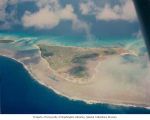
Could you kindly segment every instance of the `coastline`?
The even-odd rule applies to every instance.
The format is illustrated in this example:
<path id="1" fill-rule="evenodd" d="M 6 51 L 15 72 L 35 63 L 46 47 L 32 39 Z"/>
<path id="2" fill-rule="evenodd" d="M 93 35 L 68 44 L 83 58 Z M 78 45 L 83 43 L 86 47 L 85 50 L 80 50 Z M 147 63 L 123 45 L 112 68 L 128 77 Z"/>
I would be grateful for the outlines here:
<path id="1" fill-rule="evenodd" d="M 76 97 L 69 96 L 65 95 L 62 91 L 62 93 L 57 90 L 51 86 L 46 84 L 47 83 L 41 82 L 43 81 L 39 79 L 41 78 L 38 78 L 33 72 L 32 74 L 32 69 L 27 66 L 21 61 L 20 60 L 15 58 L 10 55 L 0 55 L 11 59 L 12 59 L 18 62 L 24 66 L 24 67 L 33 78 L 42 85 L 43 85 L 53 91 L 57 94 L 61 96 L 66 97 L 70 100 L 75 101 L 81 101 L 86 103 L 87 104 L 103 104 L 114 105 L 118 106 L 133 107 L 140 107 L 148 109 L 150 109 L 150 107 L 145 105 L 139 105 L 129 104 L 131 103 L 127 104 L 122 102 L 123 103 L 118 104 L 111 102 L 102 102 L 104 101 L 108 101 L 106 100 L 97 101 L 93 100 L 88 100 Z M 39 49 L 39 53 L 42 61 L 46 63 L 48 66 L 49 67 L 50 67 L 48 63 L 41 55 L 41 51 Z M 37 46 L 36 46 L 37 48 L 39 47 Z"/>

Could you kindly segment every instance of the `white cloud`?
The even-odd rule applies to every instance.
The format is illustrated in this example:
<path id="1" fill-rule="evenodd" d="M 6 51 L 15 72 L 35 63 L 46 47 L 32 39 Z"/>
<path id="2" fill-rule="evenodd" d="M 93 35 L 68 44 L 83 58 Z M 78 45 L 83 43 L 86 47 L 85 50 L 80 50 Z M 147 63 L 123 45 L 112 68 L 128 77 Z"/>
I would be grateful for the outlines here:
<path id="1" fill-rule="evenodd" d="M 74 12 L 74 10 L 72 6 L 73 5 L 67 5 L 63 8 L 61 8 L 54 10 L 55 6 L 51 6 L 53 7 L 47 5 L 43 7 L 41 7 L 42 6 L 44 5 L 40 5 L 40 10 L 34 13 L 30 13 L 32 12 L 26 11 L 26 13 L 24 15 L 22 19 L 23 23 L 24 26 L 27 27 L 33 27 L 41 29 L 51 29 L 55 27 L 63 20 L 65 20 L 76 21 L 77 17 Z M 38 4 L 39 6 L 39 3 Z"/>
<path id="2" fill-rule="evenodd" d="M 5 19 L 6 15 L 5 9 L 6 9 L 7 4 L 8 0 L 0 0 L 0 21 L 3 21 Z"/>
<path id="3" fill-rule="evenodd" d="M 84 15 L 87 15 L 91 13 L 89 12 L 94 12 L 97 7 L 96 6 L 94 2 L 93 1 L 89 1 L 86 3 L 81 3 L 80 6 L 81 13 Z"/>
<path id="4" fill-rule="evenodd" d="M 149 89 L 150 83 L 149 75 L 150 73 L 150 68 L 149 63 L 148 56 L 144 55 L 146 56 L 139 57 L 141 56 L 137 56 L 136 61 L 132 62 L 128 62 L 127 63 L 128 59 L 125 63 L 124 60 L 121 56 L 111 56 L 111 61 L 108 57 L 106 60 L 102 61 L 100 65 L 98 65 L 96 69 L 96 73 L 94 77 L 94 80 L 100 80 L 100 78 L 103 78 L 101 82 L 101 84 L 107 85 L 104 87 L 108 86 L 109 92 L 111 91 L 111 94 L 125 94 L 125 96 L 129 92 L 133 93 L 134 97 L 140 98 L 138 99 L 144 98 L 144 100 L 149 99 L 150 93 L 148 89 Z M 134 55 L 133 58 L 135 57 Z"/>
<path id="5" fill-rule="evenodd" d="M 3 21 L 5 20 L 8 15 L 8 13 L 6 13 L 6 8 L 8 4 L 13 5 L 17 3 L 19 1 L 17 0 L 0 0 L 0 20 Z"/>
<path id="6" fill-rule="evenodd" d="M 102 10 L 100 10 L 102 11 L 96 14 L 96 19 L 101 20 L 106 20 L 107 21 L 120 19 L 120 16 L 116 13 L 116 9 L 114 8 L 112 9 L 109 4 L 106 4 Z M 116 7 L 118 10 L 117 6 Z"/>
<path id="7" fill-rule="evenodd" d="M 59 18 L 56 14 L 51 11 L 50 12 L 48 8 L 43 8 L 41 9 L 37 12 L 36 13 L 32 13 L 28 11 L 26 11 L 26 12 L 22 19 L 23 23 L 24 26 L 27 27 L 35 27 L 40 29 L 43 28 L 52 28 L 59 24 L 60 19 Z"/>
<path id="8" fill-rule="evenodd" d="M 28 11 L 26 11 L 22 18 L 22 22 L 24 27 L 32 27 L 40 29 L 51 29 L 57 26 L 62 21 L 71 21 L 73 29 L 78 30 L 82 30 L 84 31 L 88 34 L 90 30 L 88 29 L 90 29 L 87 23 L 79 19 L 77 15 L 75 14 L 73 6 L 70 4 L 66 4 L 65 8 L 60 5 L 58 0 L 38 0 L 37 2 L 36 0 L 36 4 L 39 8 L 40 9 L 36 12 L 32 13 Z"/>
<path id="9" fill-rule="evenodd" d="M 132 22 L 137 20 L 137 18 L 134 6 L 132 0 L 125 0 L 121 1 L 117 4 L 112 6 L 112 4 L 111 6 L 109 2 L 108 4 L 108 1 L 104 4 L 105 5 L 100 7 L 93 2 L 94 1 L 89 1 L 86 3 L 81 3 L 80 6 L 81 13 L 84 15 L 95 15 L 96 19 L 99 20 L 109 21 L 114 20 L 122 20 Z"/>
<path id="10" fill-rule="evenodd" d="M 124 3 L 126 4 L 122 7 L 122 12 L 123 16 L 122 14 L 121 18 L 126 19 L 132 21 L 137 20 L 137 17 L 134 5 L 132 0 L 128 0 Z"/>
<path id="11" fill-rule="evenodd" d="M 137 32 L 133 33 L 133 36 L 137 38 L 138 39 L 143 39 L 143 34 L 140 28 Z"/>
<path id="12" fill-rule="evenodd" d="M 0 25 L 0 29 L 10 29 L 12 25 L 12 24 L 16 24 L 18 22 L 15 17 L 16 17 L 16 9 L 11 10 L 8 14 L 8 12 L 6 12 L 7 5 L 15 5 L 20 1 L 16 0 L 0 0 L 0 20 L 3 24 Z"/>
<path id="13" fill-rule="evenodd" d="M 61 8 L 61 7 L 58 0 L 32 0 L 36 2 L 36 4 L 39 8 L 43 8 L 47 6 L 52 10 L 56 10 Z"/>
<path id="14" fill-rule="evenodd" d="M 77 16 L 74 12 L 74 10 L 72 6 L 73 5 L 66 5 L 66 7 L 60 11 L 60 18 L 66 20 L 70 20 L 74 21 L 77 20 Z"/>

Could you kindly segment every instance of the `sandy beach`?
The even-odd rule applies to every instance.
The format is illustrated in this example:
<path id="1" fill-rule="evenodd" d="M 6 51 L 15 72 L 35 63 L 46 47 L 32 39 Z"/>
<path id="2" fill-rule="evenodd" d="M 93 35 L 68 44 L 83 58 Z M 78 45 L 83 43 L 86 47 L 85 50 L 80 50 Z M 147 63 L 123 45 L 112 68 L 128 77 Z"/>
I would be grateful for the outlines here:
<path id="1" fill-rule="evenodd" d="M 150 106 L 150 93 L 147 89 L 150 84 L 150 80 L 145 77 L 148 77 L 146 72 L 149 72 L 146 68 L 143 73 L 140 73 L 141 67 L 141 65 L 128 63 L 129 64 L 122 64 L 120 60 L 120 55 L 111 55 L 111 58 L 108 54 L 104 60 L 102 59 L 98 59 L 94 68 L 95 72 L 94 70 L 92 77 L 90 78 L 90 82 L 87 82 L 83 84 L 79 82 L 71 82 L 57 73 L 54 69 L 53 70 L 48 62 L 48 61 L 41 56 L 41 52 L 38 47 L 36 51 L 31 57 L 31 52 L 29 55 L 27 50 L 26 53 L 27 54 L 21 53 L 21 56 L 19 56 L 20 51 L 14 51 L 4 50 L 0 51 L 0 55 L 3 55 L 14 59 L 23 64 L 28 71 L 38 82 L 51 89 L 55 91 L 57 94 L 65 96 L 73 100 L 81 100 L 86 102 L 90 104 L 97 103 L 105 103 L 119 105 L 131 106 L 135 106 L 149 108 Z M 134 71 L 135 74 L 129 78 L 128 75 L 132 73 Z M 93 63 L 87 65 L 89 65 L 90 66 L 94 64 Z M 118 68 L 120 72 L 118 74 Z M 130 71 L 129 69 L 128 65 L 129 67 L 130 65 Z M 144 78 L 146 80 L 143 82 Z M 132 80 L 137 80 L 138 81 L 134 81 Z"/>

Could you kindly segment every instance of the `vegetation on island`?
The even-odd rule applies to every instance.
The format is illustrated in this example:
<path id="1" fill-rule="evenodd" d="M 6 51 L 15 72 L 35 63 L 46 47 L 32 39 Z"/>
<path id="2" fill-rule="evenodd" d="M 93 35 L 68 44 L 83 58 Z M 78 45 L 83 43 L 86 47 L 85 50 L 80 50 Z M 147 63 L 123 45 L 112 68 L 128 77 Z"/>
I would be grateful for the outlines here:
<path id="1" fill-rule="evenodd" d="M 68 74 L 71 76 L 78 78 L 86 78 L 89 76 L 89 72 L 88 67 L 87 65 L 89 61 L 94 61 L 99 60 L 100 55 L 101 56 L 108 55 L 112 55 L 117 53 L 117 50 L 112 48 L 86 48 L 72 47 L 54 46 L 53 46 L 42 44 L 37 45 L 39 46 L 41 53 L 42 57 L 46 59 L 48 62 L 51 68 L 59 73 L 64 74 Z"/>

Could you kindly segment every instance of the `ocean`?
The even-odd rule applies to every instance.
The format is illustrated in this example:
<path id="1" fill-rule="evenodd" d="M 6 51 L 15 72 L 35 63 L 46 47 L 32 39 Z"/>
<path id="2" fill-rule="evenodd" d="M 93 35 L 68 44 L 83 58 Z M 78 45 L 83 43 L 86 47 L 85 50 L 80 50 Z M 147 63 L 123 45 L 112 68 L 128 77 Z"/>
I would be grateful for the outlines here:
<path id="1" fill-rule="evenodd" d="M 124 47 L 129 45 L 132 44 L 136 45 L 137 44 L 133 44 L 137 42 L 143 45 L 144 44 L 144 40 L 141 40 L 141 38 L 132 37 L 122 38 L 98 38 L 92 35 L 90 36 L 54 36 L 50 35 L 45 36 L 41 35 L 33 35 L 22 33 L 0 33 L 0 40 L 6 39 L 6 40 L 10 39 L 15 41 L 14 45 L 15 47 L 19 47 L 18 44 L 22 44 L 19 46 L 24 46 L 28 47 L 33 45 L 36 44 L 43 43 L 47 43 L 52 45 L 65 46 L 85 47 Z"/>
<path id="2" fill-rule="evenodd" d="M 106 104 L 88 104 L 84 102 L 71 100 L 65 97 L 61 96 L 57 94 L 52 90 L 40 84 L 34 79 L 31 76 L 22 64 L 12 59 L 0 56 L 0 103 L 1 107 L 0 112 L 4 114 L 10 114 L 8 113 L 15 114 L 140 114 L 145 114 L 150 113 L 150 110 L 144 108 L 132 107 L 128 107 L 118 106 Z M 53 45 L 73 46 L 80 47 L 122 47 L 136 51 L 140 50 L 141 48 L 144 53 L 144 41 L 130 38 L 124 39 L 107 39 L 91 37 L 87 40 L 85 36 L 57 36 L 38 36 L 28 35 L 21 33 L 14 34 L 6 33 L 0 33 L 0 40 L 6 39 L 7 40 L 11 39 L 16 41 L 15 42 L 6 44 L 0 44 L 0 50 L 4 49 L 17 50 L 31 49 L 35 48 L 35 44 L 42 43 L 47 43 Z"/>
<path id="3" fill-rule="evenodd" d="M 55 93 L 55 92 L 40 84 L 35 80 L 34 80 L 22 64 L 12 59 L 5 57 L 0 56 L 0 86 L 1 104 L 0 102 L 1 108 L 1 113 L 4 114 L 149 114 L 150 110 L 144 108 L 134 107 L 130 107 L 118 106 L 106 104 L 88 104 L 81 101 L 75 101 L 59 95 Z"/>

